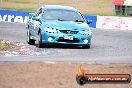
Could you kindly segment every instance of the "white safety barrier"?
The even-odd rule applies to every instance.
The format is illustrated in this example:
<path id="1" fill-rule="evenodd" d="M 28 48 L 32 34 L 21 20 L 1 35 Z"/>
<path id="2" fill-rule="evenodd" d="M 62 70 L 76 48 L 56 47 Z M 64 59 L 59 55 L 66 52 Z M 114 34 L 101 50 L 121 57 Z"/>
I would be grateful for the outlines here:
<path id="1" fill-rule="evenodd" d="M 119 30 L 117 29 L 122 30 L 132 30 L 132 18 L 126 17 L 122 17 L 108 16 L 97 16 L 97 19 L 96 28 L 107 29 L 116 29 Z"/>

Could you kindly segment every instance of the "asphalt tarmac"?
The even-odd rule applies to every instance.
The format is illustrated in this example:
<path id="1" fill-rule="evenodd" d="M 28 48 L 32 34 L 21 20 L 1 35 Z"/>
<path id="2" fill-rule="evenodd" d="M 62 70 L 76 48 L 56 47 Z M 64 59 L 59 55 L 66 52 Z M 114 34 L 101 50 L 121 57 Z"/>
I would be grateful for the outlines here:
<path id="1" fill-rule="evenodd" d="M 6 63 L 16 62 L 18 63 L 30 61 L 49 61 L 56 62 L 54 61 L 63 62 L 81 63 L 98 64 L 102 64 L 121 63 L 132 63 L 132 31 L 128 30 L 120 30 L 98 29 L 92 29 L 92 41 L 91 48 L 89 49 L 83 49 L 80 47 L 62 46 L 49 46 L 45 48 L 42 48 L 40 52 L 44 52 L 44 53 L 43 53 L 39 55 L 31 55 L 21 56 L 23 55 L 17 56 L 10 56 L 6 57 L 4 56 L 0 57 L 0 63 L 3 63 L 8 62 Z M 27 44 L 26 31 L 26 24 L 20 23 L 16 23 L 0 22 L 0 39 L 5 40 L 14 41 L 22 43 Z M 30 47 L 34 47 L 39 50 L 36 46 L 37 45 L 34 45 Z M 45 52 L 43 51 L 47 51 Z"/>

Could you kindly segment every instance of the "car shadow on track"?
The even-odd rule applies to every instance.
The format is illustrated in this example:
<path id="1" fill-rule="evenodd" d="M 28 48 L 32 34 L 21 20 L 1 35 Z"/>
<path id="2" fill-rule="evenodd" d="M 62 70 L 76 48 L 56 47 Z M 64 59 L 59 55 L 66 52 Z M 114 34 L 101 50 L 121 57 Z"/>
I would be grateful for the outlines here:
<path id="1" fill-rule="evenodd" d="M 42 48 L 52 48 L 65 49 L 84 49 L 80 46 L 70 45 L 58 44 L 52 44 L 54 45 L 51 44 L 49 45 L 43 45 Z M 38 49 L 38 45 L 36 44 L 35 45 Z"/>

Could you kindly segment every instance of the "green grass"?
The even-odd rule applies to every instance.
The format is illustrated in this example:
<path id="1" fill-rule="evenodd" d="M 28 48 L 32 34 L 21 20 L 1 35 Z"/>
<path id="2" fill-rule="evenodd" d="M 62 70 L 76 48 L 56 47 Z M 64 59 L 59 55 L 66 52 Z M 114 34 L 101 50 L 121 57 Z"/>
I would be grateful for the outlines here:
<path id="1" fill-rule="evenodd" d="M 1 5 L 0 3 L 0 8 L 3 9 L 11 10 L 26 11 L 36 11 L 39 7 L 43 5 L 51 4 L 51 5 L 55 4 L 54 5 L 60 4 L 58 5 L 67 5 L 75 7 L 80 10 L 80 11 L 82 14 L 93 15 L 108 16 L 117 16 L 126 17 L 128 16 L 124 16 L 119 14 L 120 15 L 115 15 L 114 11 L 113 13 L 113 8 L 114 8 L 112 4 L 112 0 L 77 0 L 77 2 L 74 1 L 76 0 L 40 0 L 40 6 L 39 5 L 38 7 L 39 3 L 38 5 L 38 0 L 2 0 L 3 1 Z"/>
<path id="2" fill-rule="evenodd" d="M 25 0 L 2 0 L 5 2 L 16 3 L 27 4 L 31 3 L 31 2 L 27 0 L 23 1 Z"/>
<path id="3" fill-rule="evenodd" d="M 73 2 L 76 0 L 39 0 L 40 1 L 40 5 L 39 7 L 38 4 L 38 0 L 25 0 L 26 1 L 22 0 L 3 0 L 3 2 L 0 7 L 0 8 L 4 9 L 13 10 L 26 11 L 24 10 L 29 11 L 34 11 L 40 7 L 40 6 L 44 5 L 49 4 L 54 5 L 52 4 L 67 5 L 72 6 L 77 8 L 82 12 L 80 13 L 86 14 L 101 15 L 111 15 L 113 14 L 112 7 L 112 1 L 110 0 L 77 0 L 77 2 Z"/>
<path id="4" fill-rule="evenodd" d="M 24 11 L 36 11 L 36 9 L 30 8 L 14 8 L 4 7 L 6 8 L 1 8 L 7 10 L 11 10 Z"/>
<path id="5" fill-rule="evenodd" d="M 94 14 L 90 13 L 83 13 L 81 14 L 88 15 L 92 15 L 105 16 L 119 16 L 113 13 L 98 13 Z"/>

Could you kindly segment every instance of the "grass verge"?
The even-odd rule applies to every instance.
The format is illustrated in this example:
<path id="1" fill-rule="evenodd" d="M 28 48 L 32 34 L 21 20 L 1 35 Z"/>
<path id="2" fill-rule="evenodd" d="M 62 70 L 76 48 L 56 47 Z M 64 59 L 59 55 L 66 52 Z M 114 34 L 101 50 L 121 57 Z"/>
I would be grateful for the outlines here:
<path id="1" fill-rule="evenodd" d="M 66 5 L 74 7 L 80 10 L 81 13 L 86 14 L 101 15 L 109 15 L 114 14 L 113 12 L 113 8 L 112 1 L 110 0 L 75 0 L 77 1 L 73 0 L 64 0 L 66 1 L 60 0 L 37 0 L 39 1 L 31 0 L 22 1 L 18 0 L 3 0 L 2 4 L 1 2 L 0 4 L 0 8 L 5 9 L 21 10 L 24 11 L 22 10 L 31 11 L 36 10 L 40 7 L 44 5 Z"/>
<path id="2" fill-rule="evenodd" d="M 0 41 L 0 51 L 4 51 L 14 48 L 14 46 L 10 45 L 11 44 L 1 43 Z"/>

